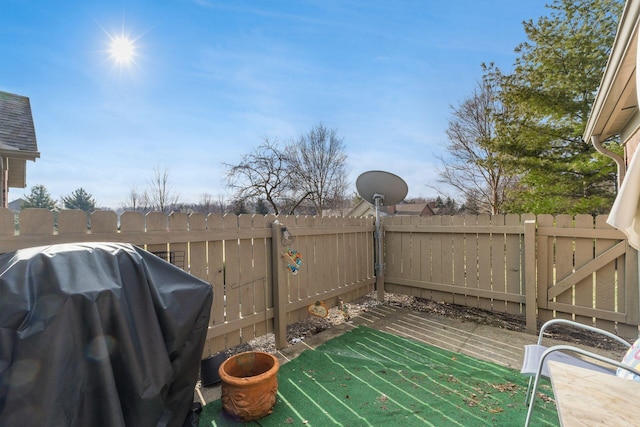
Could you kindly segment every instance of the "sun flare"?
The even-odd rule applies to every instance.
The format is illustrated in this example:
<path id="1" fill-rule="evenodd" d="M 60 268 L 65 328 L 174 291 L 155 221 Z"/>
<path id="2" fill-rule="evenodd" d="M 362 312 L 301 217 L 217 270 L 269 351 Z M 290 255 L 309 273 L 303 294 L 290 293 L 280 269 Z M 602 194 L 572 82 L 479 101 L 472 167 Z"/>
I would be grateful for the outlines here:
<path id="1" fill-rule="evenodd" d="M 136 51 L 135 46 L 133 41 L 127 37 L 123 36 L 118 36 L 116 37 L 112 37 L 109 52 L 112 59 L 119 65 L 129 65 L 133 63 L 136 55 Z"/>

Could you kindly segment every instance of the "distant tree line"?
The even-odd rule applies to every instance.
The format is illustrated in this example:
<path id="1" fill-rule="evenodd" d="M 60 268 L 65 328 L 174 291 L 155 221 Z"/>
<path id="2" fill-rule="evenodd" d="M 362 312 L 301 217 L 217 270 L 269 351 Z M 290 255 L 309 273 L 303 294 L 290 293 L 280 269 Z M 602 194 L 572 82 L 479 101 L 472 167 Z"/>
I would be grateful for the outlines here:
<path id="1" fill-rule="evenodd" d="M 405 199 L 402 203 L 413 204 L 418 204 L 425 203 L 431 206 L 436 215 L 476 215 L 481 213 L 477 206 L 473 206 L 465 204 L 459 204 L 454 198 L 438 196 L 434 198 L 421 198 L 423 197 Z"/>
<path id="2" fill-rule="evenodd" d="M 79 209 L 91 214 L 96 208 L 96 202 L 92 195 L 81 187 L 75 190 L 71 194 L 62 197 L 60 203 L 53 199 L 44 185 L 39 184 L 32 187 L 30 194 L 25 196 L 25 201 L 20 205 L 21 209 L 28 208 L 42 208 L 56 211 L 61 208 L 68 209 Z"/>
<path id="3" fill-rule="evenodd" d="M 145 213 L 159 211 L 167 213 L 175 212 L 213 214 L 225 214 L 229 213 L 242 214 L 254 213 L 264 215 L 270 213 L 263 200 L 259 200 L 255 203 L 245 203 L 239 200 L 227 202 L 222 196 L 216 200 L 208 193 L 202 194 L 198 202 L 190 203 L 183 203 L 176 199 L 162 208 L 153 203 L 149 203 L 148 198 L 144 195 L 137 199 L 130 194 L 129 201 L 134 198 L 135 204 L 130 205 L 126 203 L 119 208 L 123 211 L 137 211 Z M 24 202 L 20 204 L 20 209 L 31 208 L 42 208 L 57 212 L 63 209 L 78 209 L 90 214 L 96 210 L 112 210 L 111 208 L 97 207 L 96 202 L 92 195 L 82 188 L 78 188 L 68 195 L 63 197 L 58 201 L 53 198 L 45 186 L 40 183 L 31 187 L 29 195 L 24 195 Z"/>

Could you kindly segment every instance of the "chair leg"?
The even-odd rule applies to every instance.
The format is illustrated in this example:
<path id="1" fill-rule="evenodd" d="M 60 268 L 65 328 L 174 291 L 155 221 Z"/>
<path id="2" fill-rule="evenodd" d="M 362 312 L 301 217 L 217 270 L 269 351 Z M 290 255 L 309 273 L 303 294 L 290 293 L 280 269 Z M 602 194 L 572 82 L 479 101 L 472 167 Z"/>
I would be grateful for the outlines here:
<path id="1" fill-rule="evenodd" d="M 531 393 L 530 404 L 529 402 L 528 408 L 527 415 L 524 426 L 528 427 L 530 422 L 534 405 L 535 401 L 536 394 L 539 383 L 540 375 L 536 375 L 535 379 Z"/>
<path id="2" fill-rule="evenodd" d="M 530 394 L 531 389 L 534 378 L 532 375 L 529 379 L 528 386 L 525 396 L 525 405 L 528 406 L 529 406 Z"/>

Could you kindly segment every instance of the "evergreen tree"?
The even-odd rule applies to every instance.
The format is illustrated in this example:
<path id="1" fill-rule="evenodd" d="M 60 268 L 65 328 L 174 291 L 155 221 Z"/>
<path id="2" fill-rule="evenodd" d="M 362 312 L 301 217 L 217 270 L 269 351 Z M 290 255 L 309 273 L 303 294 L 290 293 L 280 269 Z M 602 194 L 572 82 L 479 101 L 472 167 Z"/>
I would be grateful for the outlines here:
<path id="1" fill-rule="evenodd" d="M 91 194 L 87 193 L 83 188 L 78 188 L 68 196 L 62 198 L 63 204 L 66 209 L 77 209 L 85 211 L 87 213 L 92 213 L 95 209 L 96 203 Z"/>
<path id="2" fill-rule="evenodd" d="M 516 60 L 513 74 L 507 75 L 491 65 L 487 70 L 487 77 L 499 82 L 504 110 L 498 121 L 499 142 L 495 146 L 511 160 L 510 165 L 521 178 L 520 185 L 509 192 L 505 204 L 505 211 L 514 212 L 592 214 L 607 212 L 615 195 L 616 170 L 613 161 L 597 153 L 589 141 L 583 141 L 582 136 L 616 33 L 617 21 L 622 9 L 622 0 L 556 0 L 549 6 L 551 15 L 523 23 L 528 40 L 515 48 L 519 56 Z"/>
<path id="3" fill-rule="evenodd" d="M 238 215 L 250 213 L 246 207 L 245 203 L 243 199 L 238 199 L 233 202 L 233 210 L 234 214 Z"/>
<path id="4" fill-rule="evenodd" d="M 255 213 L 261 215 L 267 215 L 269 212 L 269 210 L 264 200 L 265 199 L 258 199 L 258 200 L 255 206 Z"/>
<path id="5" fill-rule="evenodd" d="M 56 202 L 51 197 L 49 193 L 44 185 L 39 184 L 32 187 L 30 195 L 26 196 L 25 194 L 25 202 L 21 204 L 21 209 L 30 208 L 41 208 L 48 209 L 54 212 L 57 208 Z"/>

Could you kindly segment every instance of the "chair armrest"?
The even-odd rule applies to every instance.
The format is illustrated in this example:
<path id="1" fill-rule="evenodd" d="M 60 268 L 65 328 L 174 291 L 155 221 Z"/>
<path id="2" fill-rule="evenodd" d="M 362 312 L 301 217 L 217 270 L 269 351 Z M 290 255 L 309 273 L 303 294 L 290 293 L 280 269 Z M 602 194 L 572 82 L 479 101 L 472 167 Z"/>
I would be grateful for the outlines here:
<path id="1" fill-rule="evenodd" d="M 622 345 L 627 349 L 631 347 L 631 344 L 622 338 L 610 332 L 591 326 L 569 320 L 565 319 L 553 319 L 544 323 L 541 328 L 539 333 L 537 345 L 541 345 L 545 330 L 550 326 L 554 325 L 559 324 L 576 328 L 581 329 L 602 335 L 603 335 L 614 340 Z"/>
<path id="2" fill-rule="evenodd" d="M 543 354 L 540 360 L 539 367 L 539 371 L 540 373 L 546 358 L 552 353 L 558 351 L 576 353 L 589 358 L 594 359 L 606 364 L 614 366 L 617 368 L 621 368 L 630 372 L 640 377 L 640 371 L 637 370 L 621 362 L 580 348 L 567 345 L 557 345 L 548 348 Z"/>

